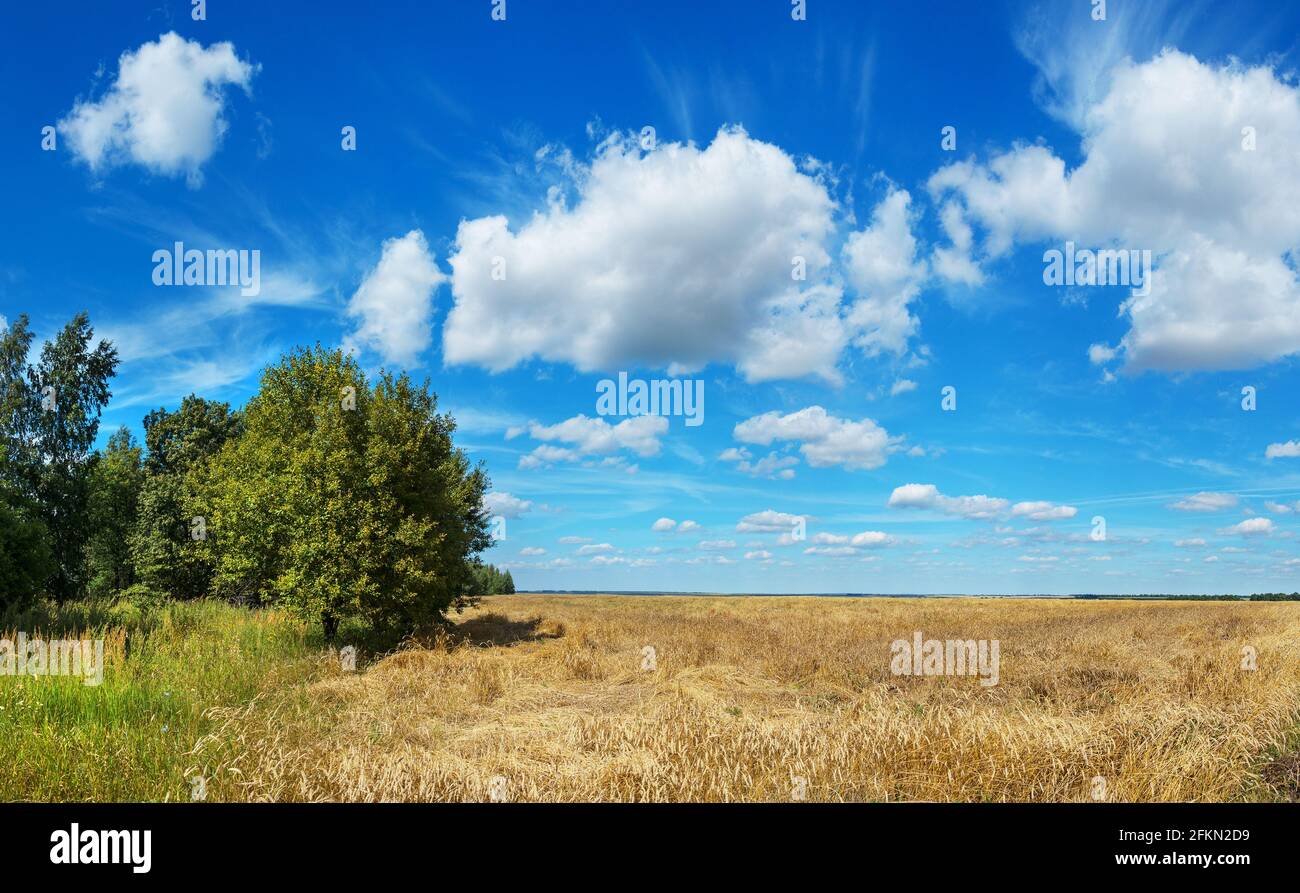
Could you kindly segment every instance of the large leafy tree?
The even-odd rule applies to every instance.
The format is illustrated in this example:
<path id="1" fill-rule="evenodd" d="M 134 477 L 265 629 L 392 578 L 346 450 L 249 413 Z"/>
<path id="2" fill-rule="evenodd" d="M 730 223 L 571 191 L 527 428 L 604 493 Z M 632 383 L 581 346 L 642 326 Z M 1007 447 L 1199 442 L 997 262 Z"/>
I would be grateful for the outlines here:
<path id="1" fill-rule="evenodd" d="M 136 581 L 128 544 L 137 514 L 144 477 L 141 449 L 127 428 L 121 427 L 111 437 L 92 470 L 89 501 L 92 530 L 86 551 L 88 589 L 93 596 L 111 595 L 129 587 Z"/>
<path id="2" fill-rule="evenodd" d="M 26 362 L 33 338 L 26 314 L 0 335 L 0 377 L 4 388 L 0 400 L 0 433 L 7 455 L 2 476 L 47 529 L 56 565 L 47 585 L 52 595 L 62 600 L 82 594 L 85 581 L 84 552 L 91 530 L 89 506 L 90 480 L 96 456 L 92 449 L 98 433 L 101 414 L 111 395 L 109 384 L 119 360 L 111 344 L 103 340 L 92 347 L 94 332 L 84 311 L 76 316 L 42 350 L 36 365 Z"/>
<path id="3" fill-rule="evenodd" d="M 352 357 L 319 347 L 295 351 L 264 373 L 259 392 L 246 407 L 244 433 L 227 445 L 208 467 L 201 492 L 210 520 L 208 545 L 216 561 L 216 589 L 278 603 L 306 618 L 319 619 L 331 637 L 343 617 L 359 617 L 377 628 L 415 629 L 462 606 L 472 594 L 474 557 L 490 544 L 482 501 L 488 479 L 452 442 L 454 420 L 436 412 L 436 397 L 404 375 L 382 374 L 372 388 Z"/>
<path id="4" fill-rule="evenodd" d="M 150 412 L 144 420 L 147 455 L 143 463 L 146 474 L 141 490 L 134 529 L 130 542 L 132 559 L 139 581 L 153 591 L 181 598 L 192 598 L 207 594 L 213 573 L 210 555 L 194 537 L 206 535 L 205 509 L 196 502 L 195 491 L 206 464 L 228 440 L 238 436 L 241 426 L 241 414 L 231 411 L 229 405 L 190 395 L 175 412 L 161 409 Z"/>

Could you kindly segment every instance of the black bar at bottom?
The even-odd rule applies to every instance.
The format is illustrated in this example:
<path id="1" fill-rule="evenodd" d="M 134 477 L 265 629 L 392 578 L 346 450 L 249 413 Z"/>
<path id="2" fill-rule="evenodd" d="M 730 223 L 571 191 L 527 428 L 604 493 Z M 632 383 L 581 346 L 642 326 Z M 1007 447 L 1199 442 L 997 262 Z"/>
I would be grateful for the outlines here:
<path id="1" fill-rule="evenodd" d="M 0 807 L 0 856 L 8 877 L 110 878 L 128 884 L 166 880 L 310 882 L 372 881 L 396 871 L 414 871 L 435 884 L 465 870 L 485 881 L 515 875 L 532 882 L 662 882 L 689 863 L 691 879 L 791 872 L 809 878 L 846 869 L 863 880 L 888 867 L 938 878 L 977 868 L 986 877 L 1066 877 L 1133 874 L 1149 877 L 1195 870 L 1223 880 L 1260 867 L 1278 872 L 1294 866 L 1296 806 L 1288 804 L 885 804 L 673 805 L 415 804 L 13 804 Z M 148 831 L 148 871 L 144 873 L 143 835 L 107 837 L 100 832 Z M 112 858 L 116 846 L 119 862 L 87 864 L 80 856 Z M 71 855 L 74 825 L 80 849 Z"/>

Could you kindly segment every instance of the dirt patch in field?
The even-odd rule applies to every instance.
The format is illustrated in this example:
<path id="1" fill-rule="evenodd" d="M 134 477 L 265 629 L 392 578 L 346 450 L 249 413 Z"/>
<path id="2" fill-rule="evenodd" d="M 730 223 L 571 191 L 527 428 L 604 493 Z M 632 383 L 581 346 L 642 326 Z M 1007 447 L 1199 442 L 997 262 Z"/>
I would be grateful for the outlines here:
<path id="1" fill-rule="evenodd" d="M 1274 759 L 1265 765 L 1262 774 L 1264 781 L 1277 790 L 1280 796 L 1288 802 L 1300 802 L 1300 751 L 1288 753 Z"/>

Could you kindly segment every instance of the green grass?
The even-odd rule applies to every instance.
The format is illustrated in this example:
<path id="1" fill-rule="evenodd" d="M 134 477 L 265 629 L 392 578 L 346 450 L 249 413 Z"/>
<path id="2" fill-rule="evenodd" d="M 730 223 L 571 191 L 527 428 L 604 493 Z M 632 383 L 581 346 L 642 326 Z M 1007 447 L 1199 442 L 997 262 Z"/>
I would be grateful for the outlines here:
<path id="1" fill-rule="evenodd" d="M 206 774 L 200 758 L 190 755 L 196 741 L 213 729 L 210 708 L 246 703 L 263 690 L 308 680 L 318 671 L 323 647 L 318 628 L 309 628 L 279 612 L 247 610 L 216 601 L 165 604 L 85 603 L 60 608 L 48 605 L 0 618 L 0 638 L 14 639 L 20 630 L 30 639 L 104 639 L 104 679 L 99 686 L 88 686 L 80 676 L 0 676 L 0 735 L 4 756 L 0 763 L 0 801 L 190 801 L 192 776 Z"/>

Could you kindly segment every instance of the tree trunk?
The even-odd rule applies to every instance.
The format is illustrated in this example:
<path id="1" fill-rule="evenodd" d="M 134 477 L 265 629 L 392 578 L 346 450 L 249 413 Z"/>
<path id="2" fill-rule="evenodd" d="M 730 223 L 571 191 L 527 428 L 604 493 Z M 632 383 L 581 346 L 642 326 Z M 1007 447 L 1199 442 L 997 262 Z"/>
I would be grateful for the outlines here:
<path id="1" fill-rule="evenodd" d="M 332 642 L 336 638 L 338 627 L 338 619 L 330 612 L 323 612 L 321 616 L 322 624 L 326 640 Z"/>

